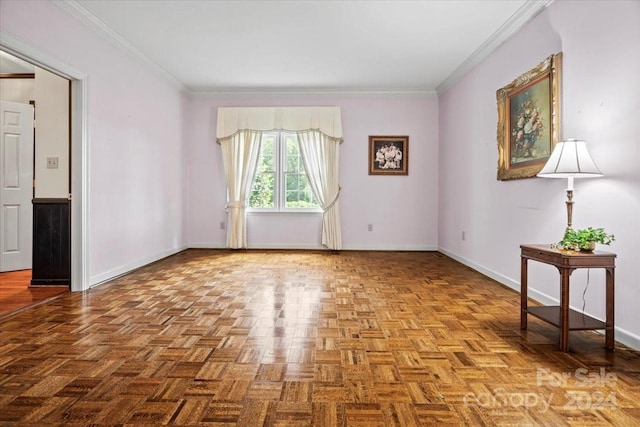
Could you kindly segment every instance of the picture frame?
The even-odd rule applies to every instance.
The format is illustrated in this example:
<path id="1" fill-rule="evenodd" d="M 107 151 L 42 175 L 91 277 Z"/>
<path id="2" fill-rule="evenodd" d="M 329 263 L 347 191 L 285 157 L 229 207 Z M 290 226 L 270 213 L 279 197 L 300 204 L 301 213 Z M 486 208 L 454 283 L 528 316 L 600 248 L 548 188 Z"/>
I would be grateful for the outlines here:
<path id="1" fill-rule="evenodd" d="M 497 180 L 510 180 L 534 177 L 542 168 L 548 159 L 555 145 L 561 139 L 561 102 L 562 52 L 549 56 L 534 68 L 523 74 L 496 92 L 498 115 L 497 135 L 498 151 L 498 163 Z"/>
<path id="2" fill-rule="evenodd" d="M 408 175 L 409 155 L 409 136 L 369 136 L 369 175 Z"/>

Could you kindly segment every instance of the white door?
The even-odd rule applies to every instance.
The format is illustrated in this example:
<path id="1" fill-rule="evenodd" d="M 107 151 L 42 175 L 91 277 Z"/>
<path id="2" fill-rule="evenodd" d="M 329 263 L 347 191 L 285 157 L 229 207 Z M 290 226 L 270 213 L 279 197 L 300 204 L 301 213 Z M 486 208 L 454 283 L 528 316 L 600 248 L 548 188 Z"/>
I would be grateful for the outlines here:
<path id="1" fill-rule="evenodd" d="M 0 272 L 30 269 L 32 261 L 32 221 L 33 167 L 34 151 L 33 140 L 33 107 L 28 104 L 22 104 L 4 101 L 0 101 L 0 129 L 1 133 L 0 150 Z"/>

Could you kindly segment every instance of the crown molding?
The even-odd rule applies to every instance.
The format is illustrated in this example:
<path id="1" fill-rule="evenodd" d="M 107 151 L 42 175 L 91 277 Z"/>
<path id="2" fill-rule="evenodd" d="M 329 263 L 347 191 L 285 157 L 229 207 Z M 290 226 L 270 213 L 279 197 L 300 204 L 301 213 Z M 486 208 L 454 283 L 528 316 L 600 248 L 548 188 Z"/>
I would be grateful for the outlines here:
<path id="1" fill-rule="evenodd" d="M 192 89 L 187 91 L 188 95 L 195 98 L 231 97 L 274 96 L 355 96 L 374 97 L 378 96 L 387 97 L 414 97 L 418 98 L 431 97 L 437 97 L 437 92 L 434 90 L 409 89 L 405 90 L 391 89 L 369 89 L 347 88 L 322 88 L 316 89 L 294 88 L 281 88 L 277 89 L 267 88 L 244 89 L 240 88 L 229 88 L 228 90 L 220 89 Z"/>
<path id="2" fill-rule="evenodd" d="M 492 53 L 502 44 L 509 39 L 549 5 L 554 0 L 531 0 L 524 3 L 516 12 L 512 17 L 501 26 L 477 49 L 451 74 L 436 88 L 436 92 L 440 95 L 459 81 L 471 70 L 485 59 Z"/>
<path id="3" fill-rule="evenodd" d="M 75 0 L 52 0 L 56 5 L 91 29 L 103 38 L 110 42 L 116 47 L 124 51 L 144 65 L 155 74 L 175 88 L 184 93 L 188 93 L 187 88 L 167 71 L 152 60 L 141 51 L 122 37 L 105 23 L 94 15 Z"/>

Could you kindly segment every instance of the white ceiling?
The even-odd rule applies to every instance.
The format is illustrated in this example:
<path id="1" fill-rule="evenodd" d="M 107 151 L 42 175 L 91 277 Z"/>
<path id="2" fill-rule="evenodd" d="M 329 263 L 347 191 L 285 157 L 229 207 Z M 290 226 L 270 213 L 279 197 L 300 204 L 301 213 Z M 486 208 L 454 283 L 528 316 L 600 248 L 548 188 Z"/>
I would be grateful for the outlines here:
<path id="1" fill-rule="evenodd" d="M 486 54 L 541 10 L 551 0 L 345 1 L 233 1 L 74 0 L 58 4 L 159 70 L 189 91 L 247 92 L 254 91 L 433 91 L 473 65 L 473 59 Z"/>

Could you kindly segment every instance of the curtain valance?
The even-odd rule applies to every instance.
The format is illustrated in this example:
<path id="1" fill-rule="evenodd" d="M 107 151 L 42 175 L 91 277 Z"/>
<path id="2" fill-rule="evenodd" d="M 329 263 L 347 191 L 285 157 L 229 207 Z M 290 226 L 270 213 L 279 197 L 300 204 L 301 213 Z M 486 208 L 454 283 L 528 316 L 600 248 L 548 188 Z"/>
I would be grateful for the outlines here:
<path id="1" fill-rule="evenodd" d="M 318 130 L 329 137 L 342 140 L 342 131 L 340 107 L 219 107 L 218 111 L 216 136 L 218 141 L 229 137 L 242 130 L 261 131 L 283 130 L 295 132 L 313 130 Z"/>

